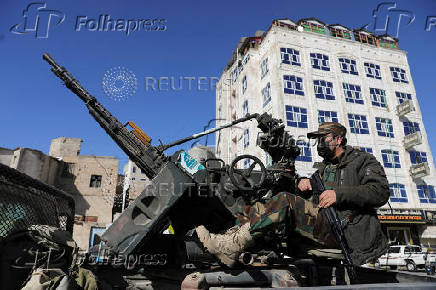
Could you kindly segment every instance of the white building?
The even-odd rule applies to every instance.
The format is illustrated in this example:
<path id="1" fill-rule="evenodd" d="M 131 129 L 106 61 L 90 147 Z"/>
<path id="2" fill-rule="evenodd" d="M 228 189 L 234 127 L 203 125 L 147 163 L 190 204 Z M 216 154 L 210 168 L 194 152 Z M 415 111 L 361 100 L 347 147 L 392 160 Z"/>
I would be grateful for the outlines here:
<path id="1" fill-rule="evenodd" d="M 348 144 L 372 153 L 384 166 L 390 184 L 391 194 L 390 202 L 393 212 L 388 205 L 379 210 L 379 217 L 391 241 L 395 243 L 430 244 L 436 245 L 436 226 L 432 226 L 436 212 L 436 197 L 434 188 L 436 184 L 434 160 L 430 148 L 405 51 L 398 50 L 398 40 L 387 35 L 377 36 L 362 29 L 351 30 L 341 25 L 327 25 L 316 19 L 301 19 L 297 24 L 288 19 L 275 20 L 266 32 L 258 31 L 254 37 L 242 38 L 233 53 L 217 84 L 216 105 L 218 125 L 241 117 L 248 113 L 260 113 L 267 112 L 283 120 L 289 133 L 297 137 L 302 153 L 296 163 L 298 172 L 304 175 L 313 172 L 313 162 L 321 161 L 314 148 L 308 145 L 306 136 L 307 132 L 316 130 L 320 122 L 333 120 L 342 123 L 347 129 Z M 252 121 L 218 132 L 216 138 L 216 154 L 228 164 L 238 154 L 254 154 L 269 164 L 268 156 L 256 145 L 257 123 Z"/>
<path id="2" fill-rule="evenodd" d="M 125 165 L 123 169 L 123 173 L 125 177 L 124 179 L 123 192 L 124 195 L 128 189 L 128 199 L 132 200 L 136 199 L 146 187 L 149 181 L 149 179 L 143 171 L 133 162 L 129 159 Z"/>

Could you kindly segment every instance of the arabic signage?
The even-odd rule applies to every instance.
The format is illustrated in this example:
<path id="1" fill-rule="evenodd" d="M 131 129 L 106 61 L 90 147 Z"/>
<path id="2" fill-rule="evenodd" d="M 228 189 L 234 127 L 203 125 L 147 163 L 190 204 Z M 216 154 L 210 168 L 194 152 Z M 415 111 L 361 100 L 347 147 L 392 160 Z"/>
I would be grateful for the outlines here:
<path id="1" fill-rule="evenodd" d="M 425 223 L 425 218 L 424 211 L 419 209 L 378 209 L 377 213 L 379 218 L 380 222 L 393 223 Z"/>

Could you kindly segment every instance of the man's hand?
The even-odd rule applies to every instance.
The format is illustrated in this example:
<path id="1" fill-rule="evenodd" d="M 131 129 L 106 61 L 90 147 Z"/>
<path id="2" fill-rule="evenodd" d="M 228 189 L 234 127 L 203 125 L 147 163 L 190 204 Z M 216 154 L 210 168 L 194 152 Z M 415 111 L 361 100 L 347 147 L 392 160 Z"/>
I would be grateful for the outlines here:
<path id="1" fill-rule="evenodd" d="M 312 190 L 311 183 L 310 184 L 310 179 L 306 178 L 302 178 L 299 182 L 298 185 L 298 189 L 303 192 L 306 191 Z"/>
<path id="2" fill-rule="evenodd" d="M 319 204 L 318 207 L 323 208 L 329 207 L 336 202 L 336 192 L 333 190 L 325 190 L 320 196 L 319 200 Z"/>

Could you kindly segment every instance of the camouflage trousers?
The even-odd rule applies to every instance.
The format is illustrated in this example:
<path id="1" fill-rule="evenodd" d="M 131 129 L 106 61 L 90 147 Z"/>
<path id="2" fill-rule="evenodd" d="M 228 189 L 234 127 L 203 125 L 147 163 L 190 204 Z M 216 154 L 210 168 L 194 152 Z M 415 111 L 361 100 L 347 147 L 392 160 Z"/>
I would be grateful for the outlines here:
<path id="1" fill-rule="evenodd" d="M 286 228 L 290 229 L 291 234 L 294 232 L 313 241 L 320 246 L 338 248 L 337 243 L 323 210 L 321 210 L 311 202 L 293 194 L 283 192 L 274 196 L 266 203 L 257 202 L 251 206 L 245 206 L 239 209 L 236 216 L 236 224 L 241 224 L 250 223 L 250 232 L 253 238 L 257 238 L 271 233 L 278 234 L 283 234 Z"/>

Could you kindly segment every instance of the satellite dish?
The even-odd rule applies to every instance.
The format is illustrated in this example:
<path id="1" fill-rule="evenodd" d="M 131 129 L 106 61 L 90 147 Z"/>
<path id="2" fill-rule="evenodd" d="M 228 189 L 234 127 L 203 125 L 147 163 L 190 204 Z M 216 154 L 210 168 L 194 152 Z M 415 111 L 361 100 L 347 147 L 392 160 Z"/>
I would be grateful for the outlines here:
<path id="1" fill-rule="evenodd" d="M 299 32 L 303 32 L 304 30 L 303 26 L 298 26 L 297 29 Z"/>

